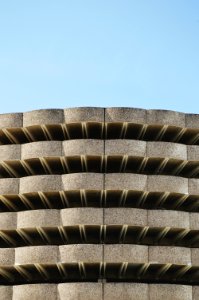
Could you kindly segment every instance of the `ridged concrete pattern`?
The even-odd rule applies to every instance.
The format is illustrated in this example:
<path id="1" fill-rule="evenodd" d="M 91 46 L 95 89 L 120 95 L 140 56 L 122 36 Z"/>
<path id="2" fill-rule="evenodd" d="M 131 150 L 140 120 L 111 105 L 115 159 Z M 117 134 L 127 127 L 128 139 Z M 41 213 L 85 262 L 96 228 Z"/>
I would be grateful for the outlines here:
<path id="1" fill-rule="evenodd" d="M 0 115 L 0 289 L 0 298 L 4 300 L 54 299 L 81 300 L 159 300 L 199 300 L 199 279 L 198 274 L 199 258 L 199 180 L 198 176 L 199 148 L 199 115 L 162 110 L 148 110 L 133 108 L 86 108 L 50 109 Z M 128 156 L 134 158 L 130 161 L 133 172 L 125 173 Z M 117 158 L 121 156 L 121 169 L 116 171 Z M 107 275 L 114 282 L 106 282 Z M 146 163 L 148 169 L 143 173 Z M 87 161 L 86 156 L 93 156 Z M 41 172 L 41 164 L 45 170 Z"/>

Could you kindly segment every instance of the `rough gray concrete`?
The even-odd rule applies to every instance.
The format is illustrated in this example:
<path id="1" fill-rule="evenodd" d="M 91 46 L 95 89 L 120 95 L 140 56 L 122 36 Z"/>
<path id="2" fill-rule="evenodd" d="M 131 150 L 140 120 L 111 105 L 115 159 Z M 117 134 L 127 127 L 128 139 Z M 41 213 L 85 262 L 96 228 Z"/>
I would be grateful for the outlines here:
<path id="1" fill-rule="evenodd" d="M 142 227 L 141 236 L 145 234 L 147 226 L 152 227 L 167 227 L 199 230 L 199 217 L 198 212 L 192 210 L 192 204 L 197 204 L 197 199 L 191 201 L 188 212 L 179 207 L 177 197 L 174 193 L 171 198 L 173 210 L 168 210 L 164 198 L 160 199 L 160 207 L 156 209 L 146 209 L 145 198 L 138 198 L 132 194 L 132 199 L 128 199 L 128 203 L 137 203 L 137 208 L 127 207 L 100 207 L 104 199 L 99 199 L 98 207 L 80 207 L 74 193 L 70 203 L 76 203 L 77 207 L 32 210 L 28 207 L 16 206 L 16 212 L 7 203 L 7 198 L 1 195 L 13 194 L 11 200 L 15 205 L 19 199 L 17 194 L 32 193 L 30 201 L 39 201 L 35 193 L 40 192 L 82 190 L 81 196 L 84 190 L 123 190 L 123 196 L 127 190 L 175 193 L 199 195 L 199 180 L 196 174 L 191 178 L 167 175 L 148 175 L 129 173 L 103 173 L 86 172 L 56 175 L 39 175 L 40 170 L 36 170 L 34 175 L 18 178 L 4 178 L 3 168 L 1 166 L 0 175 L 0 280 L 8 278 L 9 270 L 5 272 L 2 267 L 25 265 L 33 263 L 38 264 L 75 263 L 85 262 L 94 263 L 98 262 L 117 263 L 127 262 L 132 263 L 148 263 L 181 264 L 199 266 L 199 248 L 194 248 L 174 246 L 154 246 L 130 244 L 88 244 L 83 226 L 80 227 L 81 244 L 77 243 L 66 245 L 63 238 L 63 244 L 19 247 L 13 248 L 12 239 L 16 239 L 14 233 L 8 230 L 19 230 L 26 228 L 35 228 L 42 233 L 42 227 L 72 226 L 70 229 L 73 235 L 77 229 L 76 225 L 92 225 L 90 234 L 95 235 L 99 227 L 94 225 L 113 225 L 112 229 L 125 224 Z M 94 108 L 83 107 L 79 108 L 37 110 L 23 113 L 0 115 L 0 129 L 4 128 L 0 135 L 0 161 L 35 158 L 41 157 L 85 155 L 101 156 L 106 155 L 112 156 L 119 155 L 171 158 L 183 160 L 199 160 L 199 146 L 194 144 L 188 137 L 195 134 L 196 139 L 199 132 L 199 115 L 162 110 L 147 110 L 135 108 Z M 199 299 L 199 286 L 191 286 L 190 282 L 186 285 L 163 284 L 102 282 L 99 277 L 99 282 L 87 282 L 81 283 L 73 282 L 17 285 L 13 281 L 9 287 L 0 282 L 0 299 L 7 300 L 44 300 L 94 300 L 140 300 L 195 300 Z M 36 125 L 40 125 L 45 132 L 45 125 L 52 124 L 69 123 L 72 122 L 100 122 L 103 128 L 106 122 L 120 122 L 124 129 L 127 122 L 136 123 L 130 130 L 139 130 L 142 126 L 142 135 L 133 138 L 123 139 L 95 139 L 95 132 L 93 137 L 89 139 L 80 137 L 70 140 L 59 141 L 60 137 L 50 140 L 47 135 L 43 139 L 35 134 L 34 142 L 27 141 L 21 144 L 18 135 L 22 134 L 22 129 L 15 129 L 21 127 L 33 126 L 32 130 L 37 130 Z M 166 142 L 156 140 L 155 134 L 147 139 L 144 134 L 146 130 L 166 129 L 168 125 L 171 133 Z M 184 140 L 176 140 L 176 136 L 172 136 L 172 129 L 176 132 L 184 128 L 186 132 Z M 15 143 L 10 139 L 6 141 L 5 134 L 9 135 L 9 131 L 13 133 Z M 112 194 L 111 203 L 119 203 L 117 195 Z M 89 194 L 90 203 L 96 200 L 94 194 Z M 55 196 L 49 201 L 61 201 Z M 155 194 L 149 201 L 157 201 Z M 52 126 L 50 130 L 56 130 L 57 126 Z M 5 128 L 12 128 L 6 132 Z M 66 204 L 61 197 L 62 204 Z M 22 194 L 21 199 L 26 200 Z M 86 201 L 82 201 L 86 206 Z"/>

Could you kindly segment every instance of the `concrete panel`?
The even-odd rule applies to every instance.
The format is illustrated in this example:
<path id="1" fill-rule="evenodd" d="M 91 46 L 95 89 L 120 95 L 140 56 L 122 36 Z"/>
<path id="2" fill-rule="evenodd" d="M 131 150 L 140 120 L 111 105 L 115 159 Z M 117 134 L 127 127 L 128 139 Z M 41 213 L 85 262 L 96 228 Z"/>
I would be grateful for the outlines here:
<path id="1" fill-rule="evenodd" d="M 50 191 L 61 190 L 62 188 L 62 179 L 61 175 L 38 175 L 34 176 L 20 178 L 20 193 L 24 193 L 42 191 Z"/>
<path id="2" fill-rule="evenodd" d="M 145 154 L 149 157 L 163 157 L 174 158 L 178 159 L 187 160 L 187 150 L 186 145 L 174 143 L 164 142 L 159 142 L 155 141 L 157 142 L 147 142 L 147 154 Z"/>
<path id="3" fill-rule="evenodd" d="M 0 128 L 7 128 L 18 127 L 22 127 L 23 125 L 23 114 L 21 113 L 9 113 L 7 114 L 0 114 Z"/>
<path id="4" fill-rule="evenodd" d="M 104 261 L 107 262 L 127 262 L 144 263 L 148 262 L 148 246 L 140 245 L 120 244 L 114 245 L 110 245 L 106 244 L 108 245 L 104 245 Z"/>
<path id="5" fill-rule="evenodd" d="M 181 211 L 161 210 L 149 210 L 148 213 L 148 226 L 157 227 L 167 227 L 189 228 L 189 213 Z"/>
<path id="6" fill-rule="evenodd" d="M 185 285 L 165 284 L 150 284 L 149 287 L 149 299 L 154 300 L 164 300 L 162 299 L 169 300 L 192 300 L 192 287 L 190 286 Z"/>
<path id="7" fill-rule="evenodd" d="M 140 123 L 142 124 L 146 123 L 146 110 L 137 108 L 124 108 L 118 107 L 120 108 L 114 107 L 112 108 L 106 108 L 105 111 L 105 121 L 108 122 L 127 122 Z"/>
<path id="8" fill-rule="evenodd" d="M 121 174 L 115 173 L 111 173 L 109 174 L 105 174 L 105 189 L 129 189 L 140 190 L 144 190 L 146 189 L 147 181 L 147 176 L 145 175 L 136 174 L 124 173 L 119 173 Z"/>
<path id="9" fill-rule="evenodd" d="M 187 150 L 188 160 L 199 160 L 199 146 L 195 145 L 187 145 Z"/>
<path id="10" fill-rule="evenodd" d="M 62 175 L 62 189 L 66 190 L 75 189 L 103 189 L 103 180 L 104 176 L 103 174 L 91 173 L 76 173 L 74 174 L 68 174 Z"/>
<path id="11" fill-rule="evenodd" d="M 192 179 L 192 178 L 188 180 L 188 190 L 189 194 L 195 194 L 195 195 L 199 194 L 199 179 Z"/>
<path id="12" fill-rule="evenodd" d="M 103 210 L 100 208 L 93 208 L 85 207 L 82 207 L 78 208 L 70 208 L 62 209 L 61 212 L 61 221 L 63 226 L 71 225 L 84 224 L 102 224 L 103 222 Z"/>
<path id="13" fill-rule="evenodd" d="M 55 209 L 43 209 L 45 210 L 40 210 L 22 211 L 17 213 L 17 226 L 18 228 L 33 227 L 37 227 L 41 226 L 42 227 L 59 226 L 60 224 L 60 211 Z"/>
<path id="14" fill-rule="evenodd" d="M 186 114 L 185 119 L 186 117 L 186 127 L 191 128 L 199 128 L 199 114 Z"/>
<path id="15" fill-rule="evenodd" d="M 167 110 L 148 110 L 147 113 L 147 123 L 149 124 L 153 124 L 170 125 L 182 127 L 185 127 L 185 114 L 183 113 Z"/>
<path id="16" fill-rule="evenodd" d="M 191 213 L 189 214 L 190 218 L 190 227 L 191 229 L 195 229 L 199 230 L 199 214 L 197 213 Z"/>
<path id="17" fill-rule="evenodd" d="M 191 251 L 191 255 L 192 265 L 197 265 L 198 267 L 199 263 L 199 248 L 192 248 Z"/>
<path id="18" fill-rule="evenodd" d="M 76 262 L 80 261 L 89 262 L 99 262 L 103 261 L 102 253 L 103 247 L 104 246 L 97 244 L 79 244 L 75 245 L 65 245 L 59 246 L 60 263 L 61 262 Z"/>
<path id="19" fill-rule="evenodd" d="M 52 124 L 63 123 L 64 119 L 63 114 L 63 110 L 61 109 L 40 109 L 42 110 L 37 110 L 26 112 L 23 115 L 23 125 L 24 127 L 28 126 L 35 125 Z"/>
<path id="20" fill-rule="evenodd" d="M 18 145 L 14 144 L 12 145 L 0 145 L 0 162 L 1 160 L 5 160 L 20 159 L 21 157 L 21 145 Z"/>
<path id="21" fill-rule="evenodd" d="M 58 256 L 59 252 L 58 250 L 58 246 L 54 246 L 53 245 L 49 246 L 32 246 L 16 248 L 15 251 L 15 264 L 22 264 L 41 263 L 56 263 L 59 261 Z"/>
<path id="22" fill-rule="evenodd" d="M 100 283 L 92 283 L 86 282 L 84 283 L 66 283 L 58 284 L 58 290 L 59 300 L 102 300 L 102 284 Z"/>
<path id="23" fill-rule="evenodd" d="M 0 265 L 13 265 L 15 262 L 15 249 L 13 248 L 0 248 Z"/>
<path id="24" fill-rule="evenodd" d="M 133 140 L 106 140 L 105 143 L 105 154 L 108 155 L 126 155 L 141 156 L 145 156 L 146 154 L 146 143 L 145 141 Z"/>
<path id="25" fill-rule="evenodd" d="M 57 285 L 55 284 L 30 284 L 32 285 L 27 284 L 25 285 L 23 285 L 13 286 L 13 296 L 12 300 L 41 300 L 39 299 L 46 300 L 56 300 L 57 298 Z"/>
<path id="26" fill-rule="evenodd" d="M 193 297 L 192 300 L 198 300 L 199 298 L 199 286 L 193 286 L 192 289 L 192 294 L 193 292 L 192 297 Z"/>
<path id="27" fill-rule="evenodd" d="M 64 109 L 64 122 L 86 122 L 91 121 L 104 122 L 104 108 L 94 107 L 80 107 L 78 108 L 70 108 Z"/>
<path id="28" fill-rule="evenodd" d="M 21 158 L 24 159 L 31 158 L 44 157 L 61 156 L 62 154 L 62 142 L 58 141 L 44 141 L 40 142 L 35 142 L 24 144 L 21 147 L 22 152 L 21 153 Z"/>
<path id="29" fill-rule="evenodd" d="M 191 262 L 191 249 L 189 248 L 182 247 L 162 246 L 149 246 L 149 262 L 154 263 L 163 263 L 182 264 L 190 264 Z"/>
<path id="30" fill-rule="evenodd" d="M 19 182 L 20 182 L 19 178 L 0 178 L 0 194 L 15 194 L 19 193 Z"/>
<path id="31" fill-rule="evenodd" d="M 81 140 L 71 140 L 63 141 L 63 156 L 78 155 L 103 155 L 104 153 L 104 141 L 102 140 L 86 139 L 88 140 L 85 139 Z"/>
<path id="32" fill-rule="evenodd" d="M 12 299 L 13 287 L 11 286 L 2 286 L 1 284 L 0 288 L 0 292 L 1 300 L 12 300 L 13 298 Z"/>
<path id="33" fill-rule="evenodd" d="M 149 300 L 148 295 L 148 284 L 130 283 L 106 283 L 104 286 L 104 300 L 113 300 L 111 299 L 118 300 Z M 151 298 L 151 300 L 155 300 L 155 298 Z"/>
<path id="34" fill-rule="evenodd" d="M 106 208 L 105 211 L 105 224 L 126 224 L 138 226 L 146 226 L 147 224 L 147 210 L 142 209 L 130 208 Z"/>
<path id="35" fill-rule="evenodd" d="M 186 178 L 179 177 L 175 176 L 155 175 L 148 175 L 147 178 L 147 189 L 148 191 L 167 192 L 186 193 L 188 193 L 188 179 Z"/>
<path id="36" fill-rule="evenodd" d="M 17 226 L 17 213 L 15 212 L 1 212 L 0 215 L 0 229 L 15 229 Z"/>

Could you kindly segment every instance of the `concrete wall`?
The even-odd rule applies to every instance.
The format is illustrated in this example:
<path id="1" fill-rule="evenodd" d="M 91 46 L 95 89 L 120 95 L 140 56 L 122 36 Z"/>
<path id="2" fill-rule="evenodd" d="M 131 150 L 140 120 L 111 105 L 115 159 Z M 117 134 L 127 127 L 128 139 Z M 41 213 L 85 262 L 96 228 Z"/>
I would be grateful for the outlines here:
<path id="1" fill-rule="evenodd" d="M 28 276 L 21 265 L 36 264 L 40 271 L 42 278 L 46 276 L 40 264 L 57 264 L 57 268 L 64 273 L 60 263 L 80 263 L 81 273 L 86 272 L 80 262 L 91 263 L 101 262 L 112 263 L 133 263 L 176 264 L 188 266 L 199 266 L 199 248 L 182 247 L 178 245 L 154 246 L 134 244 L 88 244 L 84 225 L 93 225 L 91 229 L 98 225 L 106 225 L 110 226 L 125 225 L 141 226 L 142 230 L 139 236 L 144 236 L 148 227 L 166 228 L 170 227 L 177 231 L 180 227 L 185 229 L 177 239 L 183 238 L 189 229 L 199 230 L 199 209 L 196 202 L 194 211 L 187 212 L 179 209 L 179 204 L 175 197 L 169 201 L 174 201 L 173 210 L 161 209 L 153 209 L 147 210 L 143 206 L 147 192 L 161 192 L 160 205 L 167 193 L 181 193 L 181 202 L 189 195 L 199 196 L 199 177 L 196 171 L 193 178 L 183 177 L 177 175 L 173 176 L 170 169 L 170 175 L 150 174 L 83 172 L 79 173 L 39 175 L 39 168 L 34 175 L 18 178 L 4 178 L 2 169 L 0 166 L 0 194 L 4 202 L 0 202 L 0 277 L 0 298 L 6 300 L 53 299 L 83 300 L 88 299 L 110 300 L 114 299 L 129 300 L 137 299 L 148 300 L 158 299 L 179 300 L 194 300 L 199 299 L 199 286 L 192 286 L 192 282 L 184 282 L 188 285 L 179 284 L 112 282 L 104 282 L 99 278 L 99 282 L 70 282 L 64 277 L 66 282 L 27 284 L 20 285 L 10 282 L 8 286 L 2 282 L 6 278 L 10 278 L 10 266 L 16 266 L 24 277 Z M 120 155 L 147 158 L 163 158 L 184 161 L 199 161 L 199 115 L 189 114 L 163 110 L 150 110 L 127 108 L 71 108 L 69 109 L 55 109 L 37 110 L 25 113 L 7 114 L 0 115 L 0 162 L 10 161 L 14 165 L 13 160 L 20 160 L 23 165 L 25 160 L 44 157 L 48 158 L 64 156 L 75 156 L 86 155 L 101 156 L 105 155 L 110 157 Z M 123 190 L 124 194 L 129 190 L 145 192 L 138 202 L 139 206 L 135 208 L 119 207 L 87 207 L 87 203 L 84 197 L 84 190 L 92 191 Z M 31 209 L 31 201 L 37 201 L 37 197 L 26 198 L 26 193 L 64 191 L 81 190 L 81 200 L 85 207 L 73 207 L 58 209 L 53 209 L 47 206 L 40 209 Z M 66 244 L 67 236 L 61 226 L 75 226 L 80 224 L 80 233 L 82 244 Z M 49 227 L 57 227 L 62 237 L 62 243 L 58 245 L 50 244 L 45 229 L 50 231 Z M 26 232 L 36 229 L 40 234 L 43 244 L 36 247 Z M 14 248 L 15 235 L 13 235 L 13 228 L 23 240 L 27 242 L 28 246 Z M 65 126 L 70 123 L 75 124 L 72 130 L 78 131 L 80 127 L 81 134 L 72 140 Z M 124 138 L 130 123 L 134 123 L 134 129 L 137 133 L 137 139 Z M 114 128 L 118 138 L 103 139 L 109 129 L 119 125 L 121 132 Z M 20 196 L 24 206 L 23 210 L 13 209 L 16 195 Z M 6 195 L 10 196 L 13 201 L 13 206 L 2 206 L 6 201 Z M 100 124 L 99 134 L 91 127 L 95 124 Z M 43 203 L 49 202 L 42 193 Z M 61 201 L 67 201 L 61 192 Z M 197 240 L 198 232 L 191 238 Z M 88 138 L 88 129 L 93 136 Z M 125 227 L 120 235 L 125 236 Z M 3 244 L 4 240 L 7 244 L 7 249 Z M 60 136 L 53 136 L 60 131 Z M 151 131 L 151 138 L 147 135 Z M 6 273 L 4 267 L 8 267 Z"/>

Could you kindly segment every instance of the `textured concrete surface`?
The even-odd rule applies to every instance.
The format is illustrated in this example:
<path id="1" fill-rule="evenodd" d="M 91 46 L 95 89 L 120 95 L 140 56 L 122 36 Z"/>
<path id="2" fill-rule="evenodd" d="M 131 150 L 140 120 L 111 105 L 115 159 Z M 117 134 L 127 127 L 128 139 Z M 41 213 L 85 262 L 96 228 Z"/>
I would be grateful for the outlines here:
<path id="1" fill-rule="evenodd" d="M 149 262 L 160 263 L 165 263 L 182 264 L 191 264 L 191 249 L 189 248 L 182 247 L 162 246 L 149 246 Z"/>
<path id="2" fill-rule="evenodd" d="M 18 127 L 22 127 L 23 125 L 23 114 L 21 113 L 9 113 L 7 114 L 0 114 L 0 128 L 7 128 Z"/>
<path id="3" fill-rule="evenodd" d="M 94 107 L 90 108 L 86 107 L 82 107 L 78 108 L 68 108 L 64 110 L 64 122 L 84 122 L 89 121 L 100 122 L 104 122 L 104 108 Z"/>
<path id="4" fill-rule="evenodd" d="M 63 141 L 63 143 L 62 152 L 64 156 L 80 155 L 84 154 L 85 155 L 103 155 L 104 151 L 104 144 L 103 140 L 85 139 L 81 140 L 71 140 Z"/>
<path id="5" fill-rule="evenodd" d="M 183 113 L 173 111 L 165 110 L 148 110 L 147 113 L 147 123 L 149 124 L 153 124 L 170 125 L 182 127 L 185 127 L 185 114 Z"/>
<path id="6" fill-rule="evenodd" d="M 188 193 L 188 179 L 186 178 L 179 177 L 175 176 L 155 175 L 148 175 L 147 178 L 147 189 L 148 191 L 173 192 L 184 193 Z"/>
<path id="7" fill-rule="evenodd" d="M 150 285 L 149 286 L 149 299 L 160 300 L 164 299 L 169 300 L 192 300 L 192 287 L 190 286 L 180 285 L 160 284 L 152 284 Z"/>
<path id="8" fill-rule="evenodd" d="M 0 299 L 11 300 L 47 299 L 60 300 L 118 300 L 146 300 L 194 300 L 199 299 L 199 286 L 176 284 L 119 283 L 102 281 L 99 277 L 99 282 L 64 282 L 40 284 L 42 283 L 16 285 L 14 281 L 7 287 L 2 280 L 7 280 L 10 275 L 9 266 L 36 263 L 34 264 L 76 263 L 85 262 L 94 263 L 98 262 L 117 263 L 125 262 L 134 263 L 153 263 L 199 265 L 199 248 L 194 248 L 174 246 L 154 246 L 130 244 L 88 244 L 83 226 L 79 227 L 82 244 L 77 243 L 66 245 L 63 237 L 63 244 L 53 245 L 43 236 L 46 245 L 40 246 L 13 247 L 12 241 L 16 239 L 12 232 L 4 230 L 18 229 L 18 233 L 25 232 L 25 228 L 36 228 L 40 233 L 44 234 L 41 227 L 50 227 L 84 225 L 100 225 L 104 224 L 116 226 L 125 224 L 143 227 L 140 238 L 145 235 L 147 227 L 167 227 L 199 230 L 199 211 L 192 211 L 192 206 L 197 207 L 197 197 L 186 202 L 182 209 L 179 205 L 183 198 L 178 202 L 176 195 L 170 198 L 170 209 L 172 204 L 172 210 L 168 210 L 167 203 L 163 197 L 159 199 L 160 208 L 156 209 L 146 209 L 148 200 L 144 197 L 137 199 L 136 195 L 132 196 L 132 201 L 137 204 L 137 208 L 119 207 L 100 207 L 104 200 L 100 199 L 99 207 L 73 207 L 61 209 L 44 209 L 32 210 L 28 207 L 18 206 L 15 211 L 8 205 L 5 197 L 1 197 L 0 203 Z M 199 160 L 199 146 L 195 142 L 199 133 L 199 115 L 162 110 L 148 110 L 133 108 L 92 108 L 84 107 L 78 108 L 37 110 L 23 113 L 0 115 L 0 129 L 4 128 L 0 134 L 0 161 L 58 156 L 88 155 L 129 155 L 134 156 L 171 158 L 185 160 Z M 10 201 L 19 201 L 17 194 L 36 192 L 44 192 L 68 190 L 82 190 L 81 197 L 84 190 L 123 190 L 123 196 L 129 190 L 182 193 L 185 200 L 187 194 L 199 195 L 199 181 L 197 172 L 190 179 L 178 176 L 152 175 L 149 169 L 149 175 L 129 173 L 103 173 L 86 172 L 56 175 L 39 175 L 40 170 L 36 168 L 35 175 L 20 178 L 3 178 L 6 174 L 0 166 L 0 195 L 14 194 Z M 39 125 L 45 133 L 48 124 L 62 124 L 71 122 L 100 122 L 103 128 L 106 122 L 120 122 L 119 126 L 127 129 L 125 121 L 142 125 L 142 131 L 139 136 L 140 125 L 134 125 L 128 128 L 128 139 L 107 139 L 97 136 L 88 139 L 85 134 L 74 139 L 62 141 L 63 136 L 51 139 L 49 133 L 42 137 L 35 131 L 40 128 L 34 125 Z M 34 133 L 34 142 L 23 141 L 23 129 L 15 128 L 31 126 Z M 132 130 L 138 131 L 137 140 L 129 137 L 130 132 L 136 133 Z M 168 125 L 169 131 L 166 137 L 167 142 L 155 139 L 165 138 L 164 133 Z M 31 196 L 30 201 L 39 201 L 35 194 Z M 181 129 L 182 138 L 177 139 L 176 135 Z M 90 194 L 90 203 L 96 200 L 94 195 Z M 71 203 L 78 203 L 74 193 Z M 61 127 L 49 126 L 53 132 Z M 99 228 L 94 226 L 89 229 L 92 236 L 94 228 Z M 149 201 L 157 201 L 155 194 Z M 198 239 L 196 231 L 191 239 Z M 61 201 L 55 195 L 52 201 Z M 5 138 L 9 136 L 12 131 L 13 138 Z M 85 272 L 80 264 L 80 272 Z M 160 135 L 155 136 L 157 128 Z M 116 125 L 109 127 L 117 130 Z M 114 201 L 116 196 L 113 195 L 111 201 Z M 151 137 L 147 136 L 148 132 L 152 133 Z M 103 231 L 98 233 L 102 238 Z M 190 211 L 182 211 L 188 207 Z M 87 204 L 83 197 L 82 203 Z M 1 267 L 7 267 L 6 272 Z M 164 203 L 164 209 L 160 206 Z M 21 194 L 22 200 L 26 201 Z"/>
<path id="9" fill-rule="evenodd" d="M 145 141 L 133 140 L 107 140 L 105 143 L 105 154 L 108 155 L 125 155 L 142 156 L 146 156 L 146 143 Z"/>
<path id="10" fill-rule="evenodd" d="M 108 122 L 125 122 L 142 123 L 146 123 L 146 110 L 142 109 L 134 108 L 119 108 L 116 107 L 112 108 L 106 108 L 105 113 L 105 121 Z"/>
<path id="11" fill-rule="evenodd" d="M 62 142 L 58 141 L 42 141 L 38 142 L 34 142 L 25 144 L 22 145 L 21 152 L 21 158 L 24 159 L 40 157 L 46 157 L 57 156 L 61 156 L 62 154 Z"/>
<path id="12" fill-rule="evenodd" d="M 18 300 L 40 300 L 38 299 L 47 300 L 53 300 L 57 299 L 57 285 L 55 284 L 34 284 L 28 285 L 22 285 L 14 286 L 13 289 L 13 297 L 9 299 Z"/>
<path id="13" fill-rule="evenodd" d="M 185 160 L 187 159 L 187 146 L 182 144 L 173 143 L 163 142 L 159 142 L 155 141 L 157 142 L 147 142 L 146 145 L 147 150 L 146 151 L 146 155 L 149 157 L 158 157 L 173 158 Z"/>
<path id="14" fill-rule="evenodd" d="M 106 283 L 104 289 L 104 299 L 107 300 L 112 300 L 110 299 L 119 300 L 148 300 L 148 286 L 147 284 L 129 283 Z"/>
<path id="15" fill-rule="evenodd" d="M 127 244 L 123 245 L 105 245 L 104 248 L 104 261 L 107 262 L 122 262 L 120 261 L 128 262 L 132 262 L 139 263 L 148 262 L 148 246 L 142 245 L 132 245 Z"/>
<path id="16" fill-rule="evenodd" d="M 58 292 L 59 298 L 57 299 L 64 300 L 92 300 L 96 299 L 97 300 L 101 300 L 102 298 L 102 284 L 100 283 L 64 283 L 58 285 Z"/>
<path id="17" fill-rule="evenodd" d="M 35 125 L 52 124 L 63 123 L 64 119 L 64 117 L 63 110 L 59 109 L 44 109 L 40 110 L 36 110 L 24 113 L 23 116 L 23 125 L 24 127 L 28 126 Z"/>

